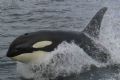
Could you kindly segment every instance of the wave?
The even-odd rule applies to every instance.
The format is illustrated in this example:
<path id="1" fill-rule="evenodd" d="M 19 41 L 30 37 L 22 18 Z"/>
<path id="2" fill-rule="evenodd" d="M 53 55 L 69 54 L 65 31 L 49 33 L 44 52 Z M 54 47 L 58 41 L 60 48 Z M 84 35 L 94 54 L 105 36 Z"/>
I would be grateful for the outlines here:
<path id="1" fill-rule="evenodd" d="M 91 67 L 94 67 L 99 68 L 107 66 L 109 64 L 100 63 L 96 61 L 91 57 L 84 52 L 82 48 L 81 48 L 76 44 L 73 42 L 69 43 L 65 42 L 62 42 L 54 51 L 50 52 L 48 56 L 47 57 L 47 58 L 40 60 L 42 59 L 35 60 L 37 61 L 35 63 L 31 63 L 33 62 L 26 64 L 22 63 L 18 63 L 17 65 L 17 69 L 19 73 L 22 77 L 27 78 L 34 78 L 36 80 L 44 80 L 55 79 L 61 76 L 64 77 L 71 76 L 71 74 L 80 74 L 85 72 L 91 70 Z"/>

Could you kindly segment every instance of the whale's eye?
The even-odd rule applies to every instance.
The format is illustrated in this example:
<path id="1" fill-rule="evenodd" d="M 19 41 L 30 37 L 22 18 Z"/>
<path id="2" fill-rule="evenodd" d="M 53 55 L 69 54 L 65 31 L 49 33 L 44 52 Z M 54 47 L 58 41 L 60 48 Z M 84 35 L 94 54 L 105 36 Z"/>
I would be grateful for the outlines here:
<path id="1" fill-rule="evenodd" d="M 28 35 L 30 33 L 26 33 L 23 35 Z"/>

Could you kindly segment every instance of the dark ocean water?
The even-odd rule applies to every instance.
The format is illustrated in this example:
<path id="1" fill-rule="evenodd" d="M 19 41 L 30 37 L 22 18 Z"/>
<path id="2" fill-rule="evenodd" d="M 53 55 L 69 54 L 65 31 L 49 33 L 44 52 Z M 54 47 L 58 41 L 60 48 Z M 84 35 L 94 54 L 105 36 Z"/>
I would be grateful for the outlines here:
<path id="1" fill-rule="evenodd" d="M 0 80 L 20 80 L 16 72 L 16 63 L 6 57 L 6 53 L 9 46 L 12 41 L 18 36 L 27 32 L 39 31 L 41 29 L 57 29 L 82 30 L 98 10 L 103 7 L 108 7 L 108 11 L 105 16 L 104 23 L 103 21 L 102 26 L 106 26 L 105 27 L 101 29 L 103 30 L 101 34 L 101 40 L 105 40 L 103 41 L 113 44 L 108 47 L 107 43 L 106 45 L 107 47 L 114 52 L 117 56 L 120 56 L 119 54 L 117 54 L 119 52 L 120 44 L 119 39 L 120 41 L 120 26 L 119 28 L 120 22 L 120 2 L 119 0 L 113 1 L 115 0 L 0 0 Z M 119 73 L 119 66 L 113 66 L 109 67 L 110 66 L 102 68 L 97 69 L 93 67 L 93 69 L 87 72 L 80 74 L 80 76 L 74 79 L 71 78 L 72 76 L 68 78 L 66 76 L 65 80 L 120 80 Z M 112 57 L 116 59 L 115 61 L 118 62 L 120 61 L 116 57 Z M 113 49 L 115 48 L 117 48 L 118 49 Z"/>

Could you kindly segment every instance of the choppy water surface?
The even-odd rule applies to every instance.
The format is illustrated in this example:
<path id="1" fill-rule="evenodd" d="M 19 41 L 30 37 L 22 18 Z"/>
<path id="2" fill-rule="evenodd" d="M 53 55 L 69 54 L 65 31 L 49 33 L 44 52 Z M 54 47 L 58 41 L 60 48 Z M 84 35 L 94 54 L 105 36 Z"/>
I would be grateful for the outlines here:
<path id="1" fill-rule="evenodd" d="M 65 54 L 72 52 L 68 55 L 64 55 L 66 59 L 72 55 L 74 57 L 71 57 L 72 61 L 68 62 L 71 60 L 66 61 L 64 67 L 59 65 L 59 67 L 57 66 L 54 73 L 56 73 L 60 71 L 63 72 L 63 73 L 57 73 L 67 75 L 66 73 L 75 72 L 77 73 L 78 70 L 82 74 L 78 74 L 77 77 L 73 75 L 63 78 L 66 80 L 120 80 L 119 72 L 120 66 L 113 64 L 117 64 L 120 63 L 119 56 L 120 56 L 119 52 L 120 52 L 119 48 L 120 48 L 120 19 L 120 4 L 119 6 L 120 1 L 118 0 L 114 1 L 114 0 L 66 0 L 0 0 L 0 80 L 20 80 L 16 72 L 16 63 L 5 57 L 9 44 L 18 36 L 22 34 L 27 32 L 38 31 L 41 29 L 59 29 L 82 30 L 98 10 L 103 7 L 108 7 L 108 10 L 104 17 L 104 19 L 102 25 L 100 37 L 101 42 L 110 50 L 112 57 L 113 61 L 114 62 L 110 64 L 114 66 L 107 66 L 103 64 L 98 63 L 86 56 L 82 50 L 78 48 L 75 44 L 62 44 L 62 46 L 60 46 L 58 50 L 52 52 L 54 53 L 53 58 L 56 53 L 62 51 L 60 52 L 67 53 Z M 88 65 L 91 64 L 96 65 L 92 67 L 89 70 L 82 73 L 83 65 Z M 37 74 L 35 80 L 40 80 L 41 76 L 41 70 L 40 70 L 35 74 Z M 71 66 L 69 70 L 67 66 L 73 65 L 74 61 L 75 63 L 76 67 Z M 24 70 L 26 69 L 21 67 L 17 69 Z M 77 52 L 81 53 L 80 55 L 76 54 L 71 54 L 74 53 L 79 53 Z M 59 78 L 58 78 L 58 80 L 64 80 Z M 66 52 L 67 49 L 69 51 L 71 52 L 67 52 Z M 45 67 L 47 66 L 43 65 L 41 66 Z M 96 68 L 95 66 L 99 67 L 101 68 Z M 45 70 L 45 68 L 43 72 L 44 74 Z M 78 60 L 79 66 L 77 63 Z M 105 66 L 106 67 L 101 67 L 101 66 Z M 74 51 L 70 51 L 71 49 Z M 82 57 L 78 56 L 82 55 Z M 23 64 L 19 64 L 17 65 L 21 65 Z M 22 73 L 26 74 L 25 72 Z M 55 60 L 56 62 L 56 57 Z M 48 65 L 51 66 L 53 65 Z"/>

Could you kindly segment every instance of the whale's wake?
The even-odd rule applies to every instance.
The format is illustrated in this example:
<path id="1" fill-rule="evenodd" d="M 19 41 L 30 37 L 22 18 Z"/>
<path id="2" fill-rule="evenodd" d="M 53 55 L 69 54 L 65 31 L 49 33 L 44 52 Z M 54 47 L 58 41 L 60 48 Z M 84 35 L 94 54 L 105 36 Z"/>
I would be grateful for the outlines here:
<path id="1" fill-rule="evenodd" d="M 71 76 L 73 74 L 78 74 L 82 73 L 81 74 L 90 70 L 92 69 L 90 68 L 98 68 L 105 67 L 111 63 L 100 63 L 96 61 L 89 56 L 78 46 L 73 42 L 72 43 L 62 42 L 55 50 L 50 53 L 49 54 L 48 58 L 45 59 L 41 61 L 39 59 L 35 62 L 37 63 L 32 63 L 26 64 L 22 63 L 18 63 L 17 69 L 20 74 L 26 78 L 34 78 L 36 80 L 46 80 L 53 79 L 63 76 L 61 77 Z"/>

